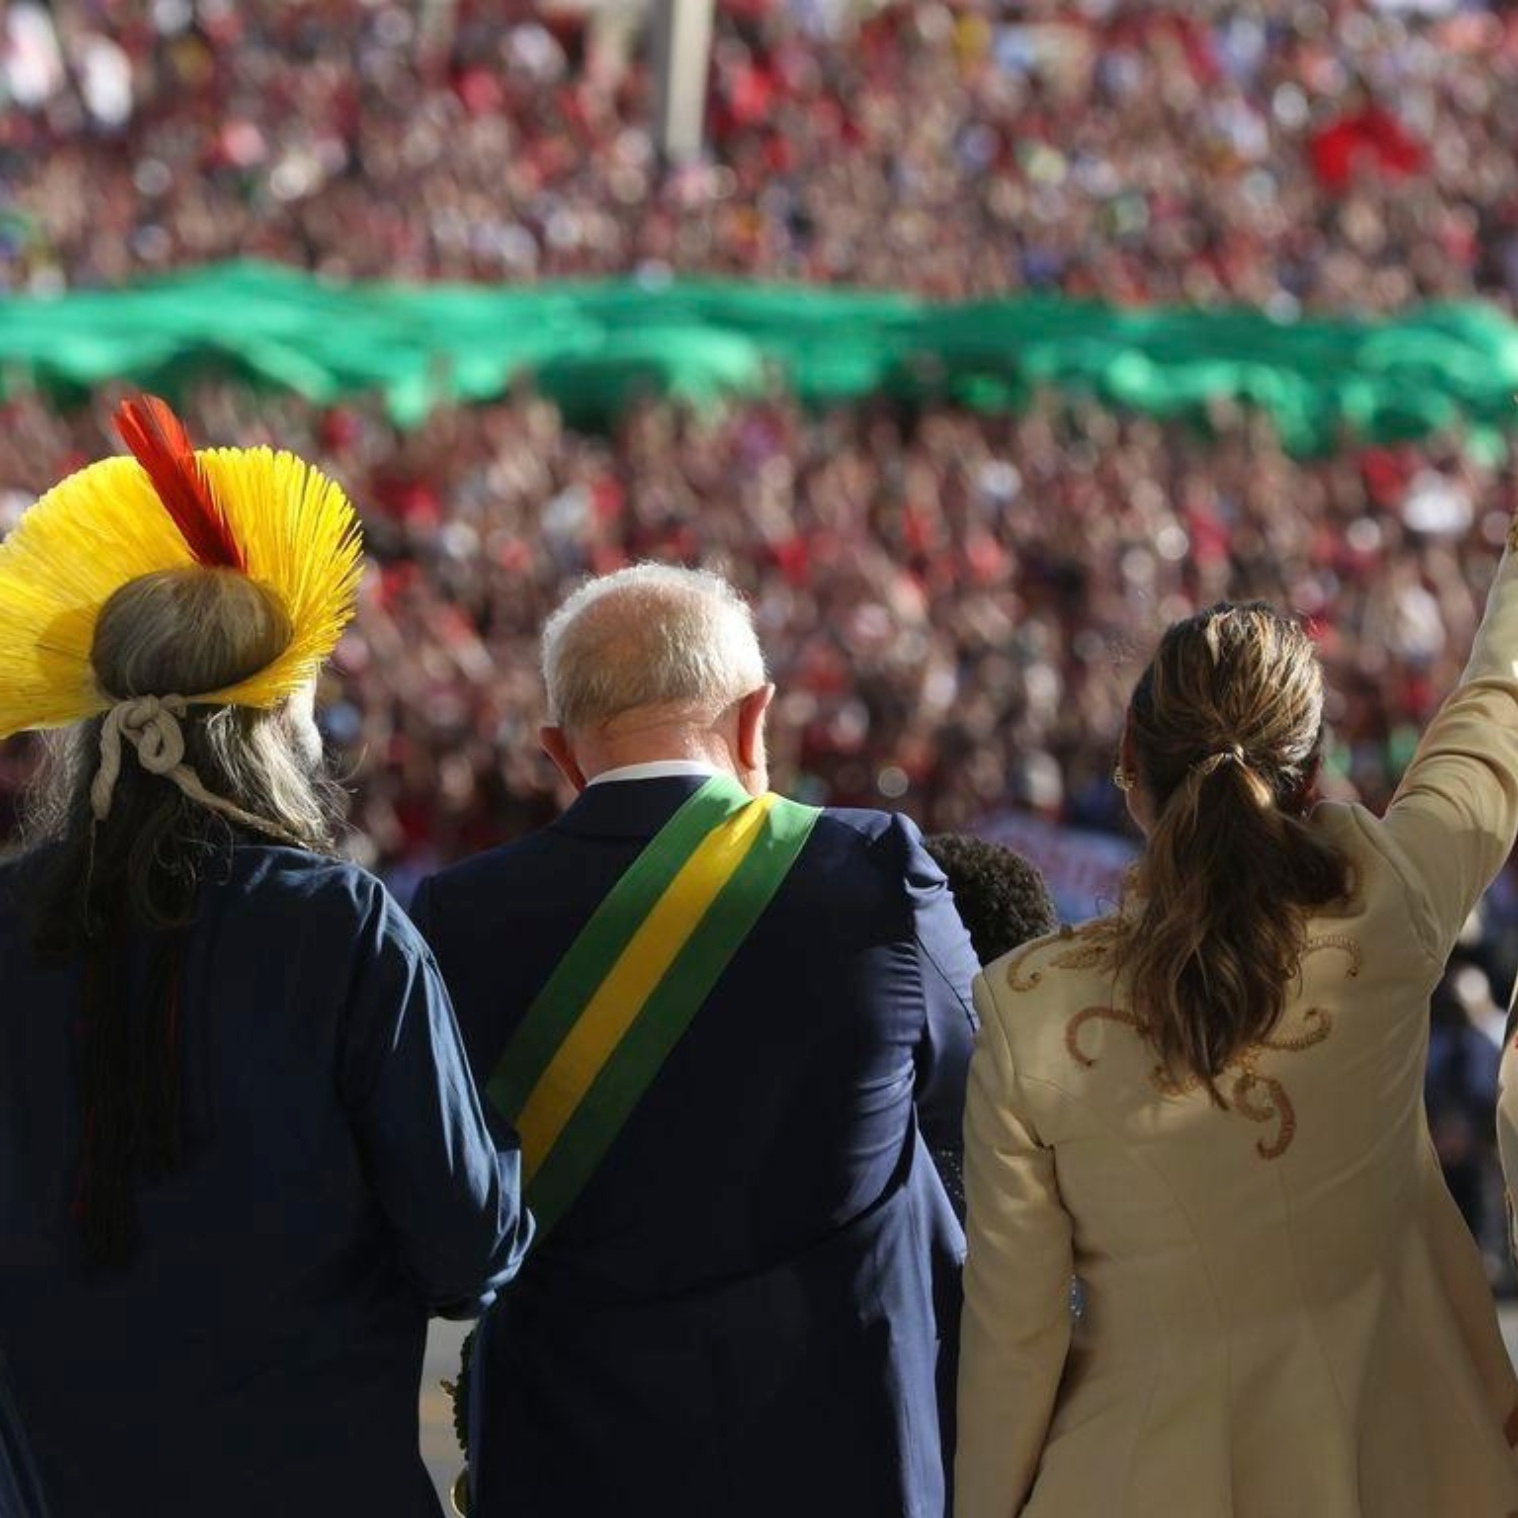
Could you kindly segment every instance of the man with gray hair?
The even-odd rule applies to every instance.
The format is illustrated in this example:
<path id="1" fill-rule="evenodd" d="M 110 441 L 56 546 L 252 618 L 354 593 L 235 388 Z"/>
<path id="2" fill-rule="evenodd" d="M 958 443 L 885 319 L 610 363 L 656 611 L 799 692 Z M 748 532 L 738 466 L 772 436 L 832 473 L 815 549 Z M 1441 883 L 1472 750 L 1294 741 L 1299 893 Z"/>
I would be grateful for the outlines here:
<path id="1" fill-rule="evenodd" d="M 576 789 L 585 789 L 589 777 L 645 762 L 727 768 L 756 795 L 767 787 L 762 721 L 773 693 L 748 608 L 724 579 L 705 572 L 655 564 L 642 564 L 586 583 L 568 597 L 547 623 L 543 635 L 543 668 L 551 725 L 542 730 L 543 747 Z"/>
<path id="2" fill-rule="evenodd" d="M 956 1149 L 973 1025 L 969 989 L 977 964 L 946 887 L 909 820 L 884 813 L 806 808 L 769 793 L 764 722 L 773 693 L 747 606 L 718 576 L 644 564 L 585 584 L 548 621 L 542 644 L 549 713 L 542 744 L 579 796 L 552 827 L 436 875 L 420 888 L 414 911 L 443 965 L 478 1082 L 519 1133 L 538 1238 L 515 1287 L 482 1323 L 471 1379 L 471 1511 L 478 1518 L 627 1514 L 679 1518 L 941 1517 L 946 1505 L 935 1386 L 938 1322 L 964 1244 L 922 1141 Z"/>

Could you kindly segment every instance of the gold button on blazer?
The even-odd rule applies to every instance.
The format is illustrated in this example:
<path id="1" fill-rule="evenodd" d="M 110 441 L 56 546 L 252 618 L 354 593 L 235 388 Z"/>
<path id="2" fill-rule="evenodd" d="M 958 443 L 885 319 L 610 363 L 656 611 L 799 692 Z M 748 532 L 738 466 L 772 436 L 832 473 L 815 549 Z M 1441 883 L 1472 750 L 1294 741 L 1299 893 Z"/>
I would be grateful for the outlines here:
<path id="1" fill-rule="evenodd" d="M 1431 725 L 1384 819 L 1353 805 L 1321 804 L 1312 818 L 1353 861 L 1354 897 L 1311 920 L 1302 968 L 1277 1029 L 1219 1078 L 1220 1106 L 1204 1089 L 1170 1079 L 1113 982 L 1104 921 L 1041 941 L 987 967 L 974 988 L 982 1025 L 969 1079 L 965 1166 L 969 1215 L 956 1468 L 956 1518 L 1503 1518 L 1518 1514 L 1518 1469 L 1505 1432 L 1518 1395 L 1479 1258 L 1437 1170 L 1421 1104 L 1431 993 L 1466 916 L 1509 852 L 1518 828 L 1518 568 L 1509 555 L 1499 570 L 1465 678 Z M 1071 1273 L 1083 1280 L 1085 1312 L 1073 1323 L 1066 1306 Z"/>

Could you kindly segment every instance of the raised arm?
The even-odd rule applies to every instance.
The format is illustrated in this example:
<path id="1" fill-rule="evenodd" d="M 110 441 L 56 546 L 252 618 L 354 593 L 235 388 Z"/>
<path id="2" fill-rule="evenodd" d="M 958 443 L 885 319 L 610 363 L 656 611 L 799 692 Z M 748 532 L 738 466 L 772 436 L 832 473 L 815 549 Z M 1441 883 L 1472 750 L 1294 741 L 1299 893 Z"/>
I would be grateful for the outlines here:
<path id="1" fill-rule="evenodd" d="M 955 1501 L 957 1518 L 1015 1518 L 1033 1485 L 1070 1339 L 1069 1286 L 1072 1270 L 1071 1228 L 1058 1194 L 1052 1151 L 1042 1145 L 1025 1109 L 1002 1019 L 984 975 L 975 980 L 974 997 L 981 1024 L 970 1068 L 965 1125 L 965 1162 L 968 1250 L 961 1335 Z"/>
<path id="2" fill-rule="evenodd" d="M 1472 908 L 1510 853 L 1518 830 L 1518 558 L 1510 545 L 1499 566 L 1464 677 L 1430 724 L 1380 826 L 1412 891 L 1415 908 L 1413 925 L 1431 958 L 1442 964 Z"/>
<path id="3" fill-rule="evenodd" d="M 521 1199 L 520 1153 L 513 1134 L 493 1139 L 467 1066 L 451 1003 L 430 951 L 393 901 L 380 889 L 361 933 L 343 1049 L 342 1093 L 381 1206 L 392 1225 L 408 1273 L 435 1312 L 469 1317 L 481 1310 L 516 1271 L 532 1231 Z"/>

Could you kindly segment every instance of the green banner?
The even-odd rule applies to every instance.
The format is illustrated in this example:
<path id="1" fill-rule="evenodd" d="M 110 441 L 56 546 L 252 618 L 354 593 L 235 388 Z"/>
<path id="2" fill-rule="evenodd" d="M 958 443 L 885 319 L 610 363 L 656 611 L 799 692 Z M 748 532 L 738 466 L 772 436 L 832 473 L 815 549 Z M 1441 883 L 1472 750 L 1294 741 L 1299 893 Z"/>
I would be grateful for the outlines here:
<path id="1" fill-rule="evenodd" d="M 302 272 L 254 262 L 192 270 L 130 288 L 8 300 L 0 307 L 0 394 L 31 384 L 67 396 L 119 379 L 172 392 L 193 375 L 218 366 L 325 404 L 360 393 L 379 393 L 400 425 L 415 425 L 438 403 L 491 399 L 526 376 L 579 426 L 601 424 L 638 391 L 652 388 L 695 400 L 760 391 L 777 380 L 809 405 L 837 404 L 880 393 L 905 399 L 943 398 L 989 410 L 1019 406 L 1035 388 L 1046 387 L 1157 416 L 1206 419 L 1209 401 L 1229 397 L 1267 410 L 1290 448 L 1303 454 L 1333 449 L 1344 436 L 1392 441 L 1454 426 L 1485 433 L 1512 425 L 1518 374 L 1518 326 L 1496 310 L 1476 303 L 1429 305 L 1383 321 L 1321 318 L 1281 323 L 1257 311 L 1120 308 L 1044 295 L 944 306 L 901 295 L 823 287 L 627 280 L 510 288 L 450 285 L 329 284 Z"/>

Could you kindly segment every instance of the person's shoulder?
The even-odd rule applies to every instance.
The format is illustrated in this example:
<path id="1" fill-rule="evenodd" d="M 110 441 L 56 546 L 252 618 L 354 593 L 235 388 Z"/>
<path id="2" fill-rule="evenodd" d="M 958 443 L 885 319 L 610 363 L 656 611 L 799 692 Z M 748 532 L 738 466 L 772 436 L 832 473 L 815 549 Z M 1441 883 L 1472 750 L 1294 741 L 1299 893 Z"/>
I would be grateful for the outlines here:
<path id="1" fill-rule="evenodd" d="M 817 825 L 856 835 L 862 839 L 873 842 L 889 833 L 901 815 L 875 809 L 844 807 L 822 807 Z M 910 826 L 910 819 L 901 818 Z"/>
<path id="2" fill-rule="evenodd" d="M 65 858 L 62 846 L 55 841 L 46 841 L 27 847 L 18 846 L 8 852 L 0 853 L 0 912 L 7 921 L 24 920 L 33 925 L 40 900 L 50 895 L 61 882 L 58 872 Z"/>
<path id="3" fill-rule="evenodd" d="M 509 882 L 524 871 L 533 869 L 555 850 L 557 840 L 552 829 L 540 829 L 515 840 L 490 848 L 447 865 L 427 877 L 424 883 L 430 890 L 467 893 Z"/>
<path id="4" fill-rule="evenodd" d="M 37 869 L 36 855 L 17 852 L 0 858 L 0 908 L 8 908 L 13 905 L 21 892 L 25 890 L 25 882 Z"/>
<path id="5" fill-rule="evenodd" d="M 0 859 L 0 923 L 11 923 L 20 916 L 26 904 L 35 897 L 44 863 L 40 851 L 19 852 Z"/>
<path id="6" fill-rule="evenodd" d="M 1320 802 L 1310 813 L 1310 825 L 1348 860 L 1350 867 L 1351 896 L 1333 916 L 1400 918 L 1410 906 L 1422 911 L 1422 893 L 1418 885 L 1419 875 L 1386 820 L 1358 802 Z M 1409 944 L 1417 943 L 1416 935 L 1405 935 Z"/>
<path id="7" fill-rule="evenodd" d="M 1381 819 L 1359 802 L 1333 800 L 1318 802 L 1311 810 L 1307 818 L 1309 825 L 1342 846 L 1352 847 L 1381 826 Z"/>
<path id="8" fill-rule="evenodd" d="M 355 928 L 376 916 L 405 918 L 384 882 L 357 862 L 276 844 L 239 846 L 230 876 L 216 883 L 239 899 L 239 907 L 296 913 L 328 925 L 335 921 Z"/>
<path id="9" fill-rule="evenodd" d="M 1106 916 L 1076 927 L 1066 926 L 1014 949 L 985 966 L 975 984 L 975 1003 L 983 1023 L 997 1027 L 1018 1068 L 1026 1074 L 1042 1074 L 1060 1084 L 1070 1074 L 1072 1057 L 1077 1065 L 1083 1064 L 1079 1050 L 1072 1045 L 1083 1020 L 1097 1014 L 1112 1015 L 1113 982 L 1116 918 Z"/>
<path id="10" fill-rule="evenodd" d="M 1110 977 L 1114 962 L 1117 937 L 1117 918 L 1108 915 L 1075 927 L 1063 925 L 1051 933 L 1032 940 L 988 963 L 979 976 L 992 1002 L 999 1008 L 1019 999 L 1059 997 L 1079 991 L 1084 980 Z"/>
<path id="11" fill-rule="evenodd" d="M 827 838 L 846 845 L 852 843 L 876 850 L 898 848 L 904 853 L 921 847 L 921 833 L 916 823 L 904 813 L 865 808 L 825 807 L 820 810 L 817 827 Z"/>
<path id="12" fill-rule="evenodd" d="M 943 874 L 923 846 L 919 829 L 908 815 L 871 809 L 829 807 L 820 809 L 803 860 L 809 872 L 819 871 L 832 878 L 843 872 L 859 880 L 873 880 L 878 888 L 893 892 L 942 886 Z"/>

